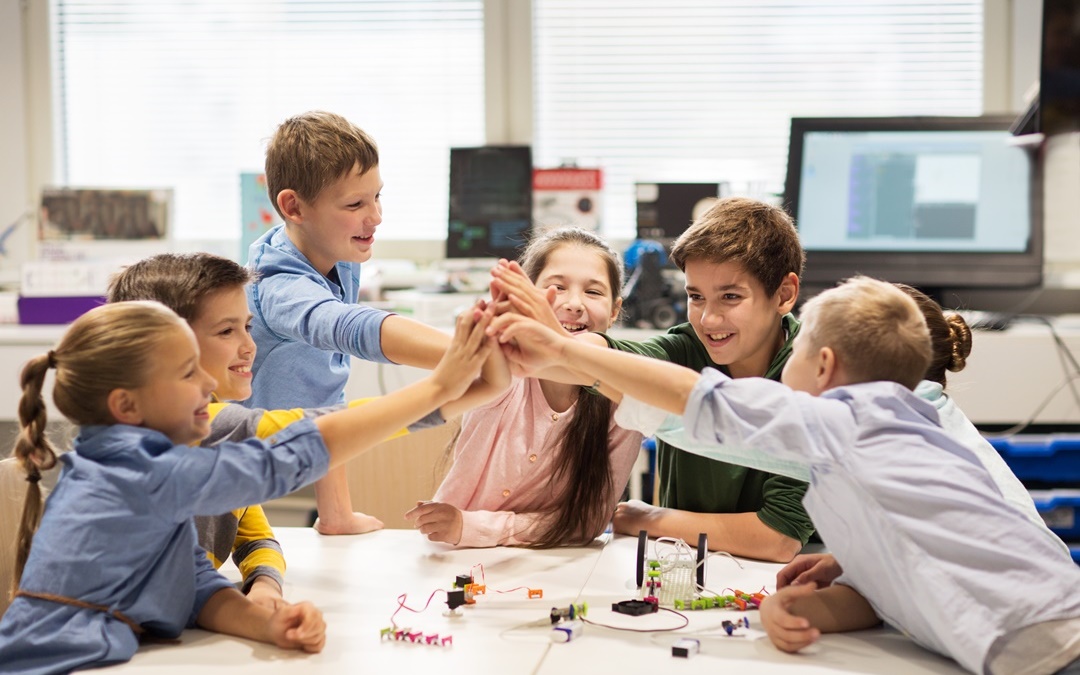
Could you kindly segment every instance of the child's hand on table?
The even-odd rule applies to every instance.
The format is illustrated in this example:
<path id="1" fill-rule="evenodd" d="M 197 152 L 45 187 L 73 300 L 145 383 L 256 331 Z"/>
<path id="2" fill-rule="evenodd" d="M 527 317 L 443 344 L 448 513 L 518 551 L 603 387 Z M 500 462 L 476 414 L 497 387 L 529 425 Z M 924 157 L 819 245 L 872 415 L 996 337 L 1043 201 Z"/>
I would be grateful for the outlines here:
<path id="1" fill-rule="evenodd" d="M 819 588 L 829 587 L 842 573 L 842 569 L 832 554 L 803 554 L 797 556 L 777 573 L 776 584 L 777 590 L 789 586 L 813 583 Z"/>
<path id="2" fill-rule="evenodd" d="M 276 581 L 267 576 L 263 575 L 255 578 L 247 593 L 247 598 L 257 605 L 273 610 L 277 609 L 288 604 L 283 597 L 281 588 Z"/>
<path id="3" fill-rule="evenodd" d="M 384 528 L 384 523 L 376 517 L 360 512 L 352 512 L 343 521 L 332 523 L 324 522 L 322 518 L 317 518 L 313 526 L 316 531 L 324 535 L 357 535 L 379 530 Z"/>
<path id="4" fill-rule="evenodd" d="M 665 509 L 651 505 L 639 500 L 631 500 L 617 504 L 613 518 L 613 525 L 615 532 L 622 534 L 629 534 L 636 535 L 642 530 L 655 530 L 655 524 Z"/>
<path id="5" fill-rule="evenodd" d="M 460 542 L 462 533 L 462 513 L 459 509 L 449 504 L 437 502 L 422 502 L 417 502 L 417 506 L 405 514 L 406 520 L 415 520 L 414 526 L 431 541 L 440 542 L 456 545 Z"/>
<path id="6" fill-rule="evenodd" d="M 268 627 L 271 641 L 279 647 L 287 649 L 296 649 L 311 653 L 321 652 L 325 643 L 325 625 L 322 612 L 308 601 L 295 604 L 286 604 L 275 610 L 270 619 Z"/>
<path id="7" fill-rule="evenodd" d="M 783 652 L 795 652 L 815 642 L 820 636 L 820 630 L 811 626 L 809 619 L 793 614 L 791 610 L 794 603 L 816 592 L 816 586 L 812 583 L 795 586 L 788 586 L 765 598 L 760 607 L 760 619 L 763 627 L 774 645 Z"/>

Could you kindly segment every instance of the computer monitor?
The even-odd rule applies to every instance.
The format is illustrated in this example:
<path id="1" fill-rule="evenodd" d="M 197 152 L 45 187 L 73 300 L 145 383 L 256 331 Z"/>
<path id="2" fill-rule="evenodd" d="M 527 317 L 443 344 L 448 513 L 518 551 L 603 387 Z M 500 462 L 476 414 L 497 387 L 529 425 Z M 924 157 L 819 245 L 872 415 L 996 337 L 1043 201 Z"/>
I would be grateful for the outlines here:
<path id="1" fill-rule="evenodd" d="M 1035 163 L 1028 150 L 1015 144 L 1009 130 L 1012 116 L 978 117 L 810 118 L 792 118 L 785 205 L 795 220 L 808 259 L 802 281 L 809 287 L 828 287 L 845 278 L 860 273 L 893 282 L 909 283 L 940 299 L 945 290 L 987 288 L 1029 288 L 1041 285 L 1043 264 L 1041 196 Z"/>
<path id="2" fill-rule="evenodd" d="M 484 146 L 465 148 L 452 148 L 450 158 L 449 216 L 446 258 L 505 258 L 514 259 L 528 241 L 532 227 L 532 159 L 530 146 Z"/>

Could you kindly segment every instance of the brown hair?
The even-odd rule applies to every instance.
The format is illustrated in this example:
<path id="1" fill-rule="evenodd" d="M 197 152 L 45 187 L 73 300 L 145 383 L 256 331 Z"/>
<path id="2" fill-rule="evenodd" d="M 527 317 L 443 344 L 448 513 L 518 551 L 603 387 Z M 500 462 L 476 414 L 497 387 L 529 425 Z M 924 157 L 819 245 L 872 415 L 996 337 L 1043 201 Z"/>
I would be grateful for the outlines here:
<path id="1" fill-rule="evenodd" d="M 20 434 L 15 444 L 13 455 L 26 471 L 29 484 L 19 530 L 14 581 L 16 589 L 28 557 L 32 540 L 41 519 L 42 498 L 38 483 L 42 472 L 56 465 L 56 454 L 45 435 L 46 409 L 42 394 L 45 377 L 50 368 L 56 369 L 53 397 L 57 408 L 73 423 L 80 425 L 116 423 L 108 409 L 107 396 L 115 389 L 136 388 L 144 384 L 159 345 L 169 329 L 185 325 L 176 314 L 157 302 L 131 302 L 104 305 L 94 308 L 76 320 L 66 332 L 55 349 L 32 359 L 23 367 L 20 380 L 23 393 L 19 405 Z"/>
<path id="2" fill-rule="evenodd" d="M 565 488 L 556 501 L 556 509 L 532 546 L 543 548 L 588 543 L 603 530 L 612 514 L 607 510 L 613 490 L 623 488 L 612 484 L 608 441 L 611 413 L 611 401 L 581 386 L 578 394 L 573 418 L 558 439 L 552 481 L 564 481 Z M 623 268 L 618 255 L 607 242 L 590 232 L 576 228 L 559 228 L 533 238 L 522 254 L 520 263 L 526 275 L 535 283 L 546 266 L 551 254 L 561 246 L 578 246 L 594 252 L 605 261 L 614 304 L 621 291 L 623 280 Z"/>
<path id="3" fill-rule="evenodd" d="M 801 312 L 802 332 L 814 348 L 831 347 L 841 365 L 853 382 L 892 381 L 913 389 L 924 376 L 931 361 L 932 349 L 929 331 L 925 320 L 916 302 L 893 284 L 862 276 L 855 276 L 807 301 Z"/>
<path id="4" fill-rule="evenodd" d="M 923 314 L 931 337 L 933 356 L 924 378 L 946 387 L 946 371 L 959 372 L 966 366 L 966 360 L 972 349 L 972 331 L 962 316 L 954 313 L 946 315 L 939 304 L 920 290 L 906 284 L 896 283 L 895 285 L 910 296 L 916 303 Z"/>
<path id="5" fill-rule="evenodd" d="M 294 190 L 304 202 L 313 203 L 324 189 L 350 172 L 358 165 L 361 175 L 379 164 L 378 150 L 375 141 L 358 127 L 339 115 L 322 111 L 312 111 L 289 118 L 279 126 L 270 140 L 266 153 L 265 172 L 268 195 L 278 213 L 284 218 L 277 203 L 277 196 L 285 189 Z"/>
<path id="6" fill-rule="evenodd" d="M 671 258 L 684 272 L 687 261 L 697 258 L 715 264 L 734 262 L 742 266 L 746 272 L 759 281 L 768 295 L 774 295 L 789 272 L 801 276 L 805 262 L 805 255 L 791 217 L 781 209 L 760 201 L 742 197 L 731 197 L 720 200 L 679 236 L 672 246 Z"/>
<path id="7" fill-rule="evenodd" d="M 108 290 L 107 298 L 109 303 L 142 300 L 158 301 L 189 322 L 194 321 L 200 314 L 204 300 L 209 296 L 223 289 L 242 287 L 254 280 L 254 274 L 248 269 L 231 260 L 207 253 L 177 254 L 166 253 L 146 258 L 126 268 L 112 278 Z"/>

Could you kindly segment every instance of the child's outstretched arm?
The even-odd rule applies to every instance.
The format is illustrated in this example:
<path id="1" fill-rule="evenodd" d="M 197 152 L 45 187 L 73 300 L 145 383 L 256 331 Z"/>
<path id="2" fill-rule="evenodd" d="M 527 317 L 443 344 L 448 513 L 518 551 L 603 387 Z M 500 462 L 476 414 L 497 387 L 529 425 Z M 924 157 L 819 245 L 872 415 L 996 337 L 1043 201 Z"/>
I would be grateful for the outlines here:
<path id="1" fill-rule="evenodd" d="M 872 607 L 860 593 L 848 586 L 837 584 L 818 591 L 814 583 L 786 587 L 767 597 L 762 604 L 760 610 L 762 624 L 774 645 L 782 651 L 794 652 L 815 642 L 822 633 L 843 632 L 865 629 L 878 625 L 880 621 Z"/>
<path id="2" fill-rule="evenodd" d="M 460 315 L 449 347 L 433 372 L 422 380 L 361 406 L 323 416 L 315 420 L 330 453 L 330 466 L 337 466 L 384 440 L 401 428 L 453 400 L 460 398 L 471 385 L 494 346 L 484 333 L 491 320 L 490 314 L 475 308 Z"/>
<path id="3" fill-rule="evenodd" d="M 506 390 L 511 381 L 510 367 L 505 357 L 500 349 L 492 348 L 491 352 L 481 368 L 480 376 L 462 396 L 441 406 L 440 413 L 444 420 L 449 420 L 490 401 Z"/>
<path id="4" fill-rule="evenodd" d="M 234 589 L 229 588 L 218 591 L 207 600 L 197 617 L 197 624 L 204 629 L 259 641 L 287 649 L 295 649 L 313 653 L 321 651 L 325 643 L 325 625 L 321 612 L 310 603 L 304 602 L 292 605 L 284 604 L 273 610 L 253 602 Z"/>
<path id="5" fill-rule="evenodd" d="M 397 315 L 389 315 L 382 323 L 380 329 L 380 343 L 383 355 L 393 363 L 428 369 L 432 369 L 438 364 L 450 341 L 449 337 L 441 330 L 415 320 Z"/>
<path id="6" fill-rule="evenodd" d="M 493 321 L 489 333 L 496 335 L 509 359 L 523 364 L 530 370 L 539 370 L 558 364 L 592 378 L 591 384 L 621 392 L 647 404 L 680 415 L 684 412 L 689 396 L 699 377 L 693 370 L 671 363 L 583 343 L 567 335 L 561 335 L 536 321 L 516 314 L 502 314 Z"/>

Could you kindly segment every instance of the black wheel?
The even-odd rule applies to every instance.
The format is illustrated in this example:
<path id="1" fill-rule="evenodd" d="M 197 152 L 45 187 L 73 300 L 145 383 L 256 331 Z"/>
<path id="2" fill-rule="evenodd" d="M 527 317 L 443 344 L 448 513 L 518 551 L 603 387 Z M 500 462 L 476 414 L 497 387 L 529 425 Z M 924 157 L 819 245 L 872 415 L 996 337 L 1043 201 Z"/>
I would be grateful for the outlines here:
<path id="1" fill-rule="evenodd" d="M 638 537 L 636 565 L 636 580 L 637 588 L 641 589 L 644 583 L 648 537 L 646 530 L 640 530 Z"/>
<path id="2" fill-rule="evenodd" d="M 696 580 L 699 588 L 705 588 L 705 574 L 706 568 L 704 562 L 708 554 L 707 537 L 706 533 L 700 533 L 698 541 L 697 552 Z"/>

